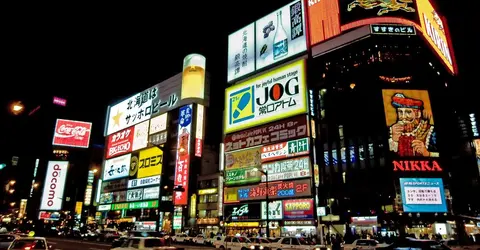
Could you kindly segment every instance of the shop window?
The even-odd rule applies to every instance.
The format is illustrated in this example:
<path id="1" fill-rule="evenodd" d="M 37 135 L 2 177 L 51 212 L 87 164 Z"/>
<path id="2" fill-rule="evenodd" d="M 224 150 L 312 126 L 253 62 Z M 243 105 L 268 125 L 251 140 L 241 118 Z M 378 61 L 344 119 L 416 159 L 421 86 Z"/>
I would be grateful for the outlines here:
<path id="1" fill-rule="evenodd" d="M 198 216 L 201 218 L 206 218 L 207 216 L 207 210 L 199 210 Z"/>
<path id="2" fill-rule="evenodd" d="M 210 218 L 215 218 L 219 216 L 218 214 L 218 210 L 210 210 Z"/>

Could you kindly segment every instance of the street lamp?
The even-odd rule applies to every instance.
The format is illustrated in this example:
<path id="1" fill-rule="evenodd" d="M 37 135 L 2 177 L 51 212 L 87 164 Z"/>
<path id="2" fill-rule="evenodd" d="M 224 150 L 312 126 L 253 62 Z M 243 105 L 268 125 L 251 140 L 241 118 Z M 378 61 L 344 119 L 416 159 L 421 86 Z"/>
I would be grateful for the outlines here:
<path id="1" fill-rule="evenodd" d="M 11 185 L 13 185 L 17 182 L 15 180 L 11 180 L 9 183 Z"/>
<path id="2" fill-rule="evenodd" d="M 270 237 L 270 229 L 269 222 L 270 224 L 269 217 L 269 198 L 268 181 L 268 173 L 266 169 L 265 171 L 258 168 L 254 168 L 253 171 L 257 171 L 265 175 L 266 179 L 265 184 L 266 182 L 266 225 L 266 233 L 267 237 Z"/>
<path id="3" fill-rule="evenodd" d="M 11 194 L 12 194 L 16 191 L 14 189 L 10 189 L 9 192 Z"/>
<path id="4" fill-rule="evenodd" d="M 24 105 L 19 101 L 15 101 L 17 102 L 12 102 L 10 105 L 10 110 L 12 114 L 17 115 L 23 112 L 24 108 Z"/>

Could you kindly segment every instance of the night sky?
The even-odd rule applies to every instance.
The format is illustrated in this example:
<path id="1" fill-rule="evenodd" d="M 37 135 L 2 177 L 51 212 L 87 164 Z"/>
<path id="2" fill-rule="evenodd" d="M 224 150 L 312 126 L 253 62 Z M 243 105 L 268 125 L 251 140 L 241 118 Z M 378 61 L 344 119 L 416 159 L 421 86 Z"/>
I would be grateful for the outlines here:
<path id="1" fill-rule="evenodd" d="M 68 99 L 69 108 L 72 112 L 70 118 L 94 122 L 94 142 L 101 143 L 106 109 L 108 104 L 149 87 L 182 71 L 183 57 L 190 53 L 200 53 L 207 57 L 207 69 L 212 77 L 212 94 L 219 96 L 226 84 L 227 39 L 229 34 L 286 4 L 292 0 L 244 0 L 242 1 L 171 1 L 154 6 L 108 5 L 97 4 L 93 6 L 68 5 L 14 6 L 4 9 L 3 13 L 1 35 L 2 44 L 0 58 L 2 62 L 0 99 L 4 108 L 9 100 L 22 100 L 28 105 L 35 105 L 37 100 L 55 95 Z M 452 34 L 455 52 L 460 69 L 460 80 L 465 82 L 475 76 L 474 54 L 478 56 L 478 42 L 473 39 L 474 23 L 467 13 L 469 7 L 457 1 L 442 0 L 437 2 L 443 13 L 447 16 Z M 2 108 L 2 129 L 8 128 L 11 117 Z M 8 137 L 2 136 L 1 143 L 2 148 L 8 144 Z M 477 80 L 467 85 L 479 84 Z M 213 98 L 212 102 L 224 101 Z"/>

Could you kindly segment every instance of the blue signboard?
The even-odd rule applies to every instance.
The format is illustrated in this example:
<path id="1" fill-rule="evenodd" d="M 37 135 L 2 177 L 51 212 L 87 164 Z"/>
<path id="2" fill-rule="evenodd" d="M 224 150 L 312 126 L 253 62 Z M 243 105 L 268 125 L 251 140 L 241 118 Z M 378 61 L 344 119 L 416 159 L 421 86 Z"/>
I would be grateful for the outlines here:
<path id="1" fill-rule="evenodd" d="M 445 196 L 443 182 L 441 178 L 400 178 L 400 183 L 401 187 L 403 208 L 404 212 L 447 212 L 447 209 Z"/>

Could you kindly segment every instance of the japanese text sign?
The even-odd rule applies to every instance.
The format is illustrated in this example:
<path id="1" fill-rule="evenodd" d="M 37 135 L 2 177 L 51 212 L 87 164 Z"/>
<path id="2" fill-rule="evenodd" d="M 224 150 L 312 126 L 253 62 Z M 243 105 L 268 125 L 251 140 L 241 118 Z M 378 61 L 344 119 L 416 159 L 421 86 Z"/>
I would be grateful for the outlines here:
<path id="1" fill-rule="evenodd" d="M 127 177 L 129 174 L 129 170 L 131 158 L 131 154 L 127 154 L 127 155 L 120 156 L 115 158 L 108 159 L 105 161 L 103 175 L 103 180 L 106 181 L 120 178 Z"/>
<path id="2" fill-rule="evenodd" d="M 193 105 L 192 104 L 180 107 L 179 114 L 178 135 L 177 142 L 177 147 L 176 164 L 174 186 L 182 186 L 185 192 L 176 191 L 174 195 L 174 205 L 187 205 L 188 201 L 188 183 L 189 177 L 190 155 L 190 147 L 192 120 L 192 110 Z"/>
<path id="3" fill-rule="evenodd" d="M 149 133 L 150 135 L 153 134 L 163 131 L 167 129 L 167 123 L 168 113 L 165 113 L 157 117 L 152 118 L 150 121 L 150 126 Z"/>
<path id="4" fill-rule="evenodd" d="M 235 185 L 252 183 L 259 182 L 261 179 L 261 173 L 253 168 L 236 168 L 238 169 L 225 170 L 225 184 L 230 185 Z"/>
<path id="5" fill-rule="evenodd" d="M 298 116 L 275 122 L 269 124 L 246 130 L 241 131 L 226 135 L 224 140 L 225 146 L 225 152 L 273 143 L 295 139 L 308 136 L 307 120 L 305 115 Z"/>
<path id="6" fill-rule="evenodd" d="M 410 25 L 405 25 L 385 24 L 371 24 L 370 26 L 372 35 L 373 34 L 386 35 L 415 35 L 416 33 L 415 27 Z"/>
<path id="7" fill-rule="evenodd" d="M 275 181 L 311 177 L 311 167 L 310 160 L 309 156 L 305 156 L 298 158 L 290 159 L 268 163 L 262 165 L 262 169 L 268 173 L 268 182 Z M 266 182 L 266 176 L 262 174 L 262 182 Z"/>
<path id="8" fill-rule="evenodd" d="M 262 162 L 270 161 L 274 160 L 283 159 L 296 156 L 305 155 L 309 153 L 309 138 L 304 138 L 302 139 L 295 140 L 264 146 L 262 148 L 262 155 L 261 153 Z"/>
<path id="9" fill-rule="evenodd" d="M 271 122 L 295 115 L 307 113 L 308 109 L 307 100 L 306 80 L 305 69 L 305 61 L 303 59 L 278 68 L 244 82 L 227 88 L 225 92 L 225 100 L 224 133 L 226 134 Z"/>
<path id="10" fill-rule="evenodd" d="M 148 120 L 143 122 L 136 125 L 135 125 L 133 142 L 132 145 L 132 151 L 134 151 L 147 147 L 148 141 L 148 136 L 149 122 Z"/>
<path id="11" fill-rule="evenodd" d="M 118 180 L 106 181 L 102 182 L 102 192 L 109 192 L 118 190 L 127 189 L 128 180 L 126 179 L 120 179 Z"/>
<path id="12" fill-rule="evenodd" d="M 128 183 L 128 188 L 132 188 L 146 186 L 155 185 L 159 185 L 161 181 L 161 176 L 159 175 L 155 176 L 153 176 L 137 179 L 129 180 Z"/>
<path id="13" fill-rule="evenodd" d="M 283 208 L 282 201 L 271 201 L 273 202 L 269 202 L 268 212 L 270 221 L 271 220 L 282 220 L 283 218 Z M 267 218 L 267 205 L 266 201 L 262 201 L 262 220 L 266 220 Z"/>
<path id="14" fill-rule="evenodd" d="M 225 169 L 227 170 L 241 168 L 256 167 L 260 167 L 261 163 L 261 147 L 256 147 L 254 148 L 250 148 L 242 150 L 226 153 L 225 157 L 226 161 L 225 165 L 226 165 Z"/>
<path id="15" fill-rule="evenodd" d="M 107 159 L 115 156 L 120 155 L 131 152 L 132 150 L 132 146 L 134 135 L 134 128 L 136 127 L 130 127 L 122 131 L 117 132 L 108 136 L 107 139 L 107 146 L 106 157 Z"/>
<path id="16" fill-rule="evenodd" d="M 447 212 L 447 209 L 445 196 L 443 182 L 442 178 L 400 178 L 400 182 L 404 212 Z"/>
<path id="17" fill-rule="evenodd" d="M 268 190 L 270 199 L 281 198 L 296 197 L 307 196 L 311 195 L 311 179 L 303 179 L 299 180 L 276 182 L 268 183 Z M 236 187 L 228 187 L 224 188 L 224 203 L 232 203 L 241 201 L 256 200 L 264 200 L 266 197 L 266 193 L 267 191 L 265 183 L 261 183 L 263 184 L 256 185 Z"/>
<path id="18" fill-rule="evenodd" d="M 76 121 L 60 119 L 57 119 L 54 133 L 53 142 L 52 144 L 58 146 L 65 146 L 72 147 L 89 148 L 89 142 L 91 133 L 92 123 L 88 122 Z"/>
<path id="19" fill-rule="evenodd" d="M 163 152 L 160 148 L 156 147 L 153 147 L 146 149 L 139 152 L 139 158 L 138 167 L 137 178 L 142 178 L 156 175 L 160 175 L 162 171 L 163 157 Z"/>

